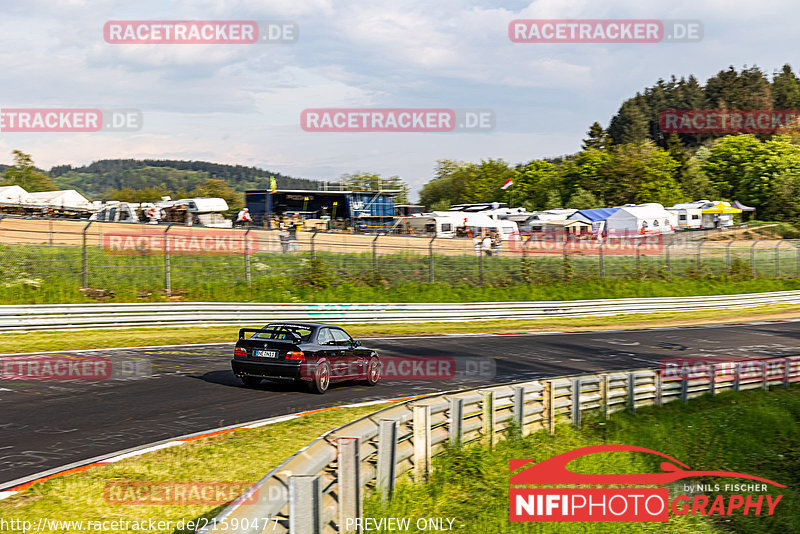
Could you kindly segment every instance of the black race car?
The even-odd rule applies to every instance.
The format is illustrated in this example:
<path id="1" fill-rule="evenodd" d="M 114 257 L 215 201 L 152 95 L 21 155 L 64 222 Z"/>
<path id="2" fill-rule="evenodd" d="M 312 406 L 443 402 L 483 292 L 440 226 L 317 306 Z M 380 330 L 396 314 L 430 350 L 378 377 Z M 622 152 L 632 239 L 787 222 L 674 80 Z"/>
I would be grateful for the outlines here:
<path id="1" fill-rule="evenodd" d="M 287 322 L 283 323 L 271 323 L 260 329 L 241 328 L 231 364 L 233 372 L 247 386 L 257 386 L 263 378 L 290 379 L 307 386 L 312 392 L 325 393 L 331 381 L 362 380 L 369 385 L 375 385 L 381 378 L 381 359 L 374 350 L 364 348 L 340 327 L 328 324 Z"/>

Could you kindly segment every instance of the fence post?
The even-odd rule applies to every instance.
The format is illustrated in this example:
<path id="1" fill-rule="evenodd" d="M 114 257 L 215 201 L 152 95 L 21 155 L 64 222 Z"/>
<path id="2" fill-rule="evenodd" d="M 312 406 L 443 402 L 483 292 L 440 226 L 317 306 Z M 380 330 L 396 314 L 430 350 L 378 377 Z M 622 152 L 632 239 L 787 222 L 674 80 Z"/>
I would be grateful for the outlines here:
<path id="1" fill-rule="evenodd" d="M 463 398 L 454 397 L 449 399 L 450 409 L 449 439 L 451 445 L 456 445 L 460 443 L 463 435 L 463 410 L 464 402 Z"/>
<path id="2" fill-rule="evenodd" d="M 581 427 L 581 412 L 580 405 L 581 379 L 572 379 L 572 403 L 571 412 L 573 425 L 579 428 Z"/>
<path id="3" fill-rule="evenodd" d="M 731 258 L 730 249 L 734 242 L 732 239 L 727 245 L 726 248 L 726 266 L 728 273 L 730 273 L 731 267 Z"/>
<path id="4" fill-rule="evenodd" d="M 665 259 L 666 269 L 669 274 L 671 274 L 671 260 L 670 253 L 673 243 L 668 243 L 666 246 Z"/>
<path id="5" fill-rule="evenodd" d="M 398 422 L 395 420 L 385 419 L 381 419 L 379 425 L 377 469 L 376 484 L 377 489 L 381 494 L 381 498 L 384 503 L 394 493 L 396 471 L 397 439 Z"/>
<path id="6" fill-rule="evenodd" d="M 483 285 L 484 281 L 484 254 L 483 250 L 481 250 L 479 256 L 478 254 L 479 270 L 479 281 L 480 285 Z"/>
<path id="7" fill-rule="evenodd" d="M 250 258 L 249 243 L 248 236 L 251 230 L 249 227 L 245 232 L 244 239 L 245 273 L 245 277 L 247 285 L 250 286 L 251 282 L 251 271 Z"/>
<path id="8" fill-rule="evenodd" d="M 52 215 L 50 215 L 49 218 L 49 246 L 52 247 L 53 245 L 53 224 Z"/>
<path id="9" fill-rule="evenodd" d="M 488 443 L 490 448 L 495 444 L 495 432 L 496 426 L 494 404 L 494 392 L 483 392 L 482 412 L 483 420 L 483 429 L 484 439 L 488 438 Z"/>
<path id="10" fill-rule="evenodd" d="M 86 235 L 88 228 L 92 225 L 94 221 L 89 221 L 83 229 L 82 234 L 82 287 L 88 288 L 88 266 L 87 243 L 87 235 Z"/>
<path id="11" fill-rule="evenodd" d="M 413 447 L 414 469 L 415 481 L 420 482 L 426 479 L 430 471 L 431 447 L 431 436 L 430 405 L 414 405 L 413 410 Z"/>
<path id="12" fill-rule="evenodd" d="M 702 267 L 702 248 L 704 243 L 705 242 L 701 240 L 698 244 L 697 252 L 696 267 L 698 271 L 701 271 Z"/>
<path id="13" fill-rule="evenodd" d="M 547 427 L 550 434 L 554 434 L 555 428 L 555 415 L 554 390 L 552 381 L 547 381 L 543 384 L 545 386 L 543 398 L 543 414 L 546 414 L 547 420 Z"/>
<path id="14" fill-rule="evenodd" d="M 169 297 L 171 293 L 171 272 L 170 257 L 168 236 L 167 234 L 171 228 L 173 224 L 169 224 L 166 228 L 164 232 L 164 263 L 165 283 L 165 287 L 166 295 Z"/>
<path id="15" fill-rule="evenodd" d="M 775 249 L 775 278 L 780 278 L 780 252 L 779 250 L 781 243 L 780 239 L 776 244 Z"/>
<path id="16" fill-rule="evenodd" d="M 310 241 L 311 259 L 316 259 L 315 246 L 315 238 L 319 229 L 315 228 L 312 233 Z"/>
<path id="17" fill-rule="evenodd" d="M 375 237 L 372 241 L 372 262 L 373 272 L 376 276 L 378 272 L 377 261 L 377 251 L 376 253 L 377 245 L 377 241 L 380 235 L 376 233 Z"/>
<path id="18" fill-rule="evenodd" d="M 716 394 L 716 389 L 715 385 L 716 377 L 716 368 L 714 363 L 712 362 L 709 368 L 709 392 L 712 396 Z"/>
<path id="19" fill-rule="evenodd" d="M 766 362 L 761 362 L 760 367 L 761 367 L 762 379 L 762 389 L 766 391 L 770 388 L 768 386 L 769 380 L 768 382 L 767 366 Z"/>
<path id="20" fill-rule="evenodd" d="M 435 238 L 435 234 L 431 239 L 429 243 L 429 283 L 434 283 L 435 278 L 434 271 L 434 266 L 433 245 Z"/>
<path id="21" fill-rule="evenodd" d="M 734 391 L 739 391 L 740 387 L 741 362 L 736 362 L 736 364 L 734 370 Z"/>
<path id="22" fill-rule="evenodd" d="M 751 256 L 751 274 L 755 279 L 757 272 L 756 266 L 755 251 L 755 247 L 759 242 L 759 240 L 755 240 L 751 246 L 750 254 Z"/>
<path id="23" fill-rule="evenodd" d="M 321 475 L 294 475 L 289 478 L 289 531 L 293 532 L 313 534 L 323 534 L 323 521 Z"/>
<path id="24" fill-rule="evenodd" d="M 640 247 L 642 243 L 641 242 L 636 244 L 636 267 L 637 275 L 641 276 L 641 270 Z"/>
<path id="25" fill-rule="evenodd" d="M 347 528 L 348 522 L 353 526 L 356 518 L 362 518 L 362 506 L 360 476 L 359 438 L 343 437 L 337 439 L 338 451 L 338 462 L 337 475 L 339 514 L 339 527 L 341 532 L 347 532 L 354 531 L 359 533 L 363 530 L 357 527 L 353 530 Z"/>
<path id="26" fill-rule="evenodd" d="M 605 265 L 604 252 L 605 243 L 601 242 L 598 249 L 599 265 L 600 269 L 601 279 L 606 277 Z"/>
<path id="27" fill-rule="evenodd" d="M 520 386 L 513 386 L 514 393 L 513 397 L 514 401 L 513 410 L 515 424 L 518 428 L 518 432 L 520 436 L 524 436 L 525 408 L 525 388 Z"/>
<path id="28" fill-rule="evenodd" d="M 635 415 L 636 410 L 635 401 L 636 403 L 635 394 L 635 390 L 636 380 L 635 373 L 630 372 L 632 373 L 628 373 L 628 400 L 630 412 Z"/>

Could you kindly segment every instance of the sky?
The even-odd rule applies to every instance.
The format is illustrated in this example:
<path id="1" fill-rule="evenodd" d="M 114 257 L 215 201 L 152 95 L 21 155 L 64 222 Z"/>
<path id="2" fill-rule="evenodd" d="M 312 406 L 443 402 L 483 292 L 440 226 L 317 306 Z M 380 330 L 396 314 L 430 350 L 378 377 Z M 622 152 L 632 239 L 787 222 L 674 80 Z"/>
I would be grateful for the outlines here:
<path id="1" fill-rule="evenodd" d="M 85 165 L 100 159 L 125 158 L 182 159 L 254 166 L 297 177 L 334 180 L 344 173 L 371 172 L 404 178 L 414 193 L 431 178 L 438 159 L 475 161 L 499 157 L 512 164 L 577 152 L 590 125 L 596 121 L 606 126 L 623 101 L 663 77 L 696 75 L 702 82 L 722 69 L 756 65 L 769 74 L 788 63 L 800 68 L 792 53 L 800 42 L 795 22 L 800 6 L 789 0 L 656 0 L 647 2 L 622 0 L 440 1 L 210 0 L 164 2 L 93 0 L 3 0 L 0 22 L 0 108 L 78 108 L 141 110 L 141 129 L 127 132 L 0 132 L 0 163 L 10 164 L 14 148 L 32 155 L 37 166 L 46 169 L 59 164 Z M 703 37 L 698 43 L 514 43 L 508 38 L 508 24 L 515 19 L 674 19 L 702 21 Z M 103 26 L 113 20 L 243 20 L 292 22 L 299 30 L 295 41 L 273 44 L 111 44 L 104 39 Z M 431 108 L 492 110 L 495 126 L 490 130 L 466 132 L 306 132 L 301 126 L 301 112 L 314 108 Z"/>

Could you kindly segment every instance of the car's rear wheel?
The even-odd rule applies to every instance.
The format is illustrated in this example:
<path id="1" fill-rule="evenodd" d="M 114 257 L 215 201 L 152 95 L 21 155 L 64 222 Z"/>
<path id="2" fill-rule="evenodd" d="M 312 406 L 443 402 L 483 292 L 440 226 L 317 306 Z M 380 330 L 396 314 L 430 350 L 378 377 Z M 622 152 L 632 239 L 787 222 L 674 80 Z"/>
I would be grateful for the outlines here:
<path id="1" fill-rule="evenodd" d="M 379 381 L 381 377 L 381 366 L 380 362 L 378 358 L 371 358 L 367 365 L 366 372 L 366 378 L 365 383 L 370 386 L 376 385 Z"/>
<path id="2" fill-rule="evenodd" d="M 323 394 L 328 388 L 330 383 L 331 369 L 328 362 L 319 363 L 315 369 L 314 378 L 309 384 L 309 388 L 312 393 Z"/>
<path id="3" fill-rule="evenodd" d="M 246 386 L 250 387 L 254 387 L 258 386 L 262 382 L 262 378 L 257 377 L 243 376 L 239 378 L 243 383 Z"/>

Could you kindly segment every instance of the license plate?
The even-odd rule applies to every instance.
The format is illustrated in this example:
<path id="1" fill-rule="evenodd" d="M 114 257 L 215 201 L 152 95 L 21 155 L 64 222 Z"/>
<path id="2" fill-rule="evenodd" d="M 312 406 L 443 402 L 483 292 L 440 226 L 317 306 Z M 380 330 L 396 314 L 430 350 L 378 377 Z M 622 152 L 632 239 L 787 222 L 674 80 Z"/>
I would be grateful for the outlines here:
<path id="1" fill-rule="evenodd" d="M 253 350 L 253 356 L 257 358 L 277 358 L 278 352 L 273 350 Z"/>

